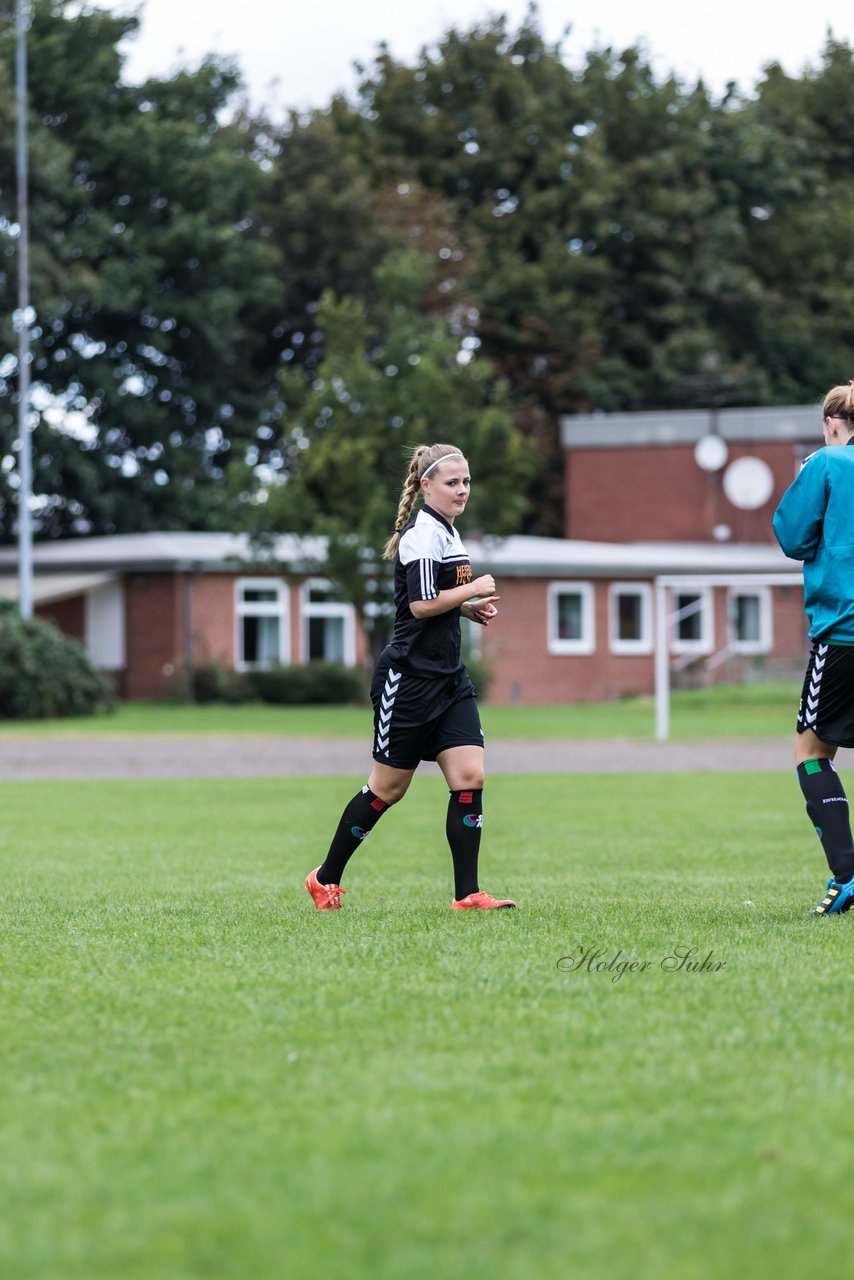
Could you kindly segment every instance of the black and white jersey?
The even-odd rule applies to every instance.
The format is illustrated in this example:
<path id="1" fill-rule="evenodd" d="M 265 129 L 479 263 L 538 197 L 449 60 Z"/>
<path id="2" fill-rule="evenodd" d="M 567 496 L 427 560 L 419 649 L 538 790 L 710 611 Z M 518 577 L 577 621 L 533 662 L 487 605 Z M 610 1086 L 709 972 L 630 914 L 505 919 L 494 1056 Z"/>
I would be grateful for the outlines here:
<path id="1" fill-rule="evenodd" d="M 383 654 L 396 668 L 421 675 L 449 676 L 461 669 L 460 609 L 456 608 L 430 618 L 416 619 L 409 608 L 411 600 L 432 600 L 442 591 L 466 584 L 472 580 L 471 563 L 459 534 L 453 526 L 431 508 L 423 506 L 405 527 L 399 541 L 395 565 L 395 621 L 393 637 Z"/>

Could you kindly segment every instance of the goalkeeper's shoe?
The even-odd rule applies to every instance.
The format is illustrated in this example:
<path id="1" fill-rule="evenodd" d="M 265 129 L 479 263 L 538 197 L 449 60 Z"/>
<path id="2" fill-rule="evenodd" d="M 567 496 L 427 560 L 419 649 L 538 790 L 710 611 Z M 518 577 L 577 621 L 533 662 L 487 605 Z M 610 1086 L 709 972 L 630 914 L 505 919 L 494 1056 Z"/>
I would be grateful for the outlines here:
<path id="1" fill-rule="evenodd" d="M 515 908 L 517 904 L 512 900 L 499 900 L 484 891 L 477 891 L 459 900 L 452 900 L 452 910 L 485 910 Z"/>
<path id="2" fill-rule="evenodd" d="M 340 895 L 347 892 L 337 884 L 322 885 L 317 878 L 319 867 L 309 873 L 305 881 L 305 885 L 314 902 L 315 906 L 318 910 L 341 910 Z"/>
<path id="3" fill-rule="evenodd" d="M 840 883 L 832 877 L 828 882 L 826 894 L 820 903 L 812 910 L 811 914 L 821 916 L 830 914 L 843 913 L 854 907 L 854 877 L 846 883 Z"/>

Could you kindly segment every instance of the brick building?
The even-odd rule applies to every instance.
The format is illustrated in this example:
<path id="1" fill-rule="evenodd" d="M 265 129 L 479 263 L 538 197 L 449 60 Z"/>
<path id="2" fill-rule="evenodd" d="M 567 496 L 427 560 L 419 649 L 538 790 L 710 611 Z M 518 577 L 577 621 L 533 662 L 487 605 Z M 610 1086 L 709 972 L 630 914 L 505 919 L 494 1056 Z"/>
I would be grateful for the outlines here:
<path id="1" fill-rule="evenodd" d="M 807 644 L 799 566 L 786 559 L 776 545 L 737 546 L 660 543 L 615 544 L 519 537 L 493 543 L 467 543 L 477 570 L 489 569 L 496 578 L 501 598 L 501 618 L 479 637 L 491 674 L 489 700 L 499 704 L 605 700 L 653 692 L 656 630 L 655 592 L 666 591 L 668 613 L 682 613 L 671 622 L 669 654 L 675 684 L 742 678 L 745 674 L 789 676 L 803 669 Z"/>
<path id="2" fill-rule="evenodd" d="M 717 655 L 716 678 L 739 676 L 750 665 L 787 673 L 802 664 L 806 637 L 799 583 L 780 586 L 756 584 L 755 576 L 797 570 L 774 546 L 732 547 L 643 543 L 630 546 L 524 537 L 467 543 L 477 572 L 488 569 L 498 578 L 502 616 L 487 630 L 463 624 L 472 652 L 485 658 L 491 672 L 490 700 L 497 703 L 598 700 L 651 691 L 653 683 L 654 585 L 664 575 L 738 574 L 730 586 L 686 585 L 672 593 L 676 609 L 696 604 L 696 611 L 674 626 L 671 650 L 675 673 L 686 677 Z M 299 539 L 282 539 L 277 570 L 253 568 L 243 539 L 228 534 L 150 534 L 58 542 L 35 548 L 35 612 L 83 642 L 95 664 L 111 675 L 121 696 L 133 699 L 166 697 L 188 665 L 210 662 L 237 668 L 323 659 L 355 664 L 368 660 L 368 645 L 352 606 L 340 598 L 317 570 L 307 571 Z M 0 549 L 0 594 L 15 594 L 14 551 Z M 315 545 L 311 559 L 316 566 L 323 550 Z"/>
<path id="3" fill-rule="evenodd" d="M 786 407 L 718 410 L 713 416 L 707 410 L 565 417 L 560 426 L 564 453 L 565 537 L 625 543 L 640 541 L 771 543 L 771 515 L 806 455 L 823 444 L 819 406 Z M 757 505 L 735 505 L 727 491 L 741 494 L 727 482 L 745 469 L 747 459 L 769 487 L 767 498 Z M 704 445 L 711 456 L 703 458 Z"/>
<path id="4" fill-rule="evenodd" d="M 257 666 L 324 659 L 353 665 L 365 661 L 367 647 L 353 609 L 316 570 L 325 554 L 322 542 L 285 536 L 278 541 L 276 566 L 257 567 L 245 536 L 199 533 L 151 533 L 59 541 L 34 547 L 34 611 L 83 643 L 96 666 L 111 676 L 122 698 L 163 698 L 188 666 L 211 662 L 241 671 Z M 15 549 L 0 548 L 0 595 L 13 596 L 17 593 Z"/>
<path id="5" fill-rule="evenodd" d="M 740 678 L 743 674 L 791 674 L 802 669 L 807 647 L 798 565 L 785 559 L 773 538 L 770 516 L 805 454 L 821 443 L 819 409 L 799 406 L 793 408 L 720 411 L 712 424 L 707 412 L 605 415 L 563 419 L 567 537 L 471 541 L 460 527 L 477 573 L 492 571 L 502 597 L 500 618 L 488 629 L 463 626 L 473 655 L 483 657 L 491 673 L 489 699 L 496 703 L 542 703 L 608 699 L 653 691 L 656 639 L 666 651 L 673 678 L 685 682 Z M 36 612 L 83 642 L 96 665 L 112 675 L 121 694 L 129 698 L 162 698 L 187 665 L 208 662 L 238 668 L 321 659 L 366 663 L 369 647 L 352 606 L 323 578 L 323 543 L 290 535 L 279 538 L 275 565 L 255 565 L 248 542 L 240 534 L 152 533 L 37 544 L 34 550 Z M 0 547 L 0 595 L 15 595 L 17 549 Z"/>

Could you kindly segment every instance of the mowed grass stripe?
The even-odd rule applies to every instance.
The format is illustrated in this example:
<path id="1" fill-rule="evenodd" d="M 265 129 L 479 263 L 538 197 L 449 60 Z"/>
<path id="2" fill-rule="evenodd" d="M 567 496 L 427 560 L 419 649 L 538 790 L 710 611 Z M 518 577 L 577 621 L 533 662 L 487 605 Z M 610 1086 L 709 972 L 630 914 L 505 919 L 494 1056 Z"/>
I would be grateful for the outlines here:
<path id="1" fill-rule="evenodd" d="M 1 1274 L 24 1278 L 305 1277 L 598 1278 L 842 1275 L 844 1217 L 829 1213 L 848 1168 L 851 1132 L 843 1107 L 853 1035 L 841 1012 L 854 919 L 816 921 L 807 914 L 823 887 L 822 857 L 790 774 L 494 778 L 487 785 L 482 884 L 518 898 L 518 912 L 453 915 L 441 782 L 417 778 L 405 803 L 384 818 L 351 863 L 342 913 L 316 914 L 302 886 L 354 784 L 332 779 L 2 785 L 0 860 Z M 726 963 L 718 972 L 661 969 L 677 945 Z M 557 964 L 583 947 L 603 953 L 578 971 Z M 650 966 L 617 976 L 620 959 Z"/>
<path id="2" fill-rule="evenodd" d="M 372 732 L 369 706 L 277 706 L 258 704 L 185 706 L 178 703 L 123 703 L 112 714 L 21 722 L 0 720 L 0 743 L 8 738 L 118 736 L 141 734 L 357 738 L 369 743 Z M 777 681 L 674 691 L 671 701 L 671 737 L 678 740 L 792 735 L 801 683 Z M 493 706 L 485 699 L 480 706 L 487 741 L 498 739 L 569 739 L 622 738 L 653 739 L 655 732 L 655 711 L 652 697 L 635 697 L 613 702 L 539 706 Z"/>

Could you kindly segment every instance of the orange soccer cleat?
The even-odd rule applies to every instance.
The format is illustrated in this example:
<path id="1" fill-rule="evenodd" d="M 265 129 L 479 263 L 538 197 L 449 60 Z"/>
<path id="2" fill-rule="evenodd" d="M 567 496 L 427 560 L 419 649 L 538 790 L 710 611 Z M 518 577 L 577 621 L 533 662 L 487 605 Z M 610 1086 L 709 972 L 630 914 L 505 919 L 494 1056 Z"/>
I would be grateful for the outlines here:
<path id="1" fill-rule="evenodd" d="M 323 885 L 317 880 L 317 867 L 306 878 L 305 885 L 314 902 L 316 910 L 341 910 L 340 895 L 347 892 L 337 884 Z"/>
<path id="2" fill-rule="evenodd" d="M 482 910 L 516 908 L 516 903 L 512 900 L 499 900 L 484 891 L 477 891 L 459 900 L 454 900 L 451 905 L 453 910 Z"/>

